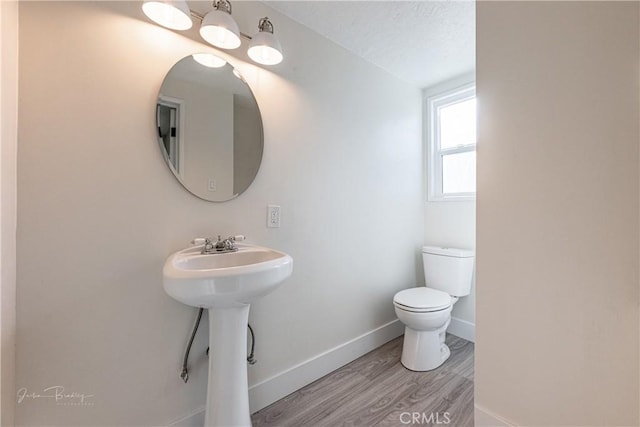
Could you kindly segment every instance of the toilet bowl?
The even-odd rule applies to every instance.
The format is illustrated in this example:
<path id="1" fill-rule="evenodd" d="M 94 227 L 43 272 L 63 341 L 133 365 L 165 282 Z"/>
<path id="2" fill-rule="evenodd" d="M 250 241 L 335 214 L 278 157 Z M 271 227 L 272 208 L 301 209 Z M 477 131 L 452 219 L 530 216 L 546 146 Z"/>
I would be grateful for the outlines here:
<path id="1" fill-rule="evenodd" d="M 453 305 L 452 298 L 446 293 L 424 287 L 410 289 L 397 293 L 394 298 L 395 312 L 398 318 L 405 326 L 405 332 L 401 363 L 408 369 L 414 371 L 428 371 L 436 368 L 446 361 L 450 354 L 449 348 L 445 345 L 445 338 L 446 330 L 450 322 Z M 411 298 L 417 296 L 421 303 L 411 303 Z M 447 300 L 446 306 L 437 302 Z M 430 296 L 436 302 L 427 302 Z"/>
<path id="2" fill-rule="evenodd" d="M 467 250 L 424 246 L 423 251 L 424 270 L 427 286 L 408 289 L 398 292 L 393 300 L 396 315 L 405 326 L 405 331 L 401 362 L 407 369 L 414 371 L 429 371 L 437 368 L 445 362 L 451 354 L 445 342 L 446 330 L 450 323 L 452 307 L 460 296 L 468 295 L 470 291 L 473 266 L 473 253 Z"/>

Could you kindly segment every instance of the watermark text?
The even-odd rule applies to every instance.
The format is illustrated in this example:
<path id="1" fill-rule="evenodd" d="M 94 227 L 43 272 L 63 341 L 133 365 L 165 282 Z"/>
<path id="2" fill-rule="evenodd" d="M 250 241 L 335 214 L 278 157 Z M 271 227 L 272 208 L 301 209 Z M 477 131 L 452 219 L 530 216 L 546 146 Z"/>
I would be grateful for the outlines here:
<path id="1" fill-rule="evenodd" d="M 33 391 L 29 391 L 26 387 L 20 388 L 17 392 L 17 403 L 20 404 L 25 401 L 41 399 L 53 400 L 57 405 L 74 406 L 90 406 L 94 404 L 93 399 L 94 395 L 81 393 L 74 391 L 67 391 L 64 386 L 60 386 L 56 385 L 45 388 L 41 391 L 37 392 Z"/>
<path id="2" fill-rule="evenodd" d="M 400 415 L 400 422 L 404 425 L 448 425 L 451 421 L 451 414 L 448 412 L 433 412 L 429 413 L 421 412 L 402 412 Z"/>

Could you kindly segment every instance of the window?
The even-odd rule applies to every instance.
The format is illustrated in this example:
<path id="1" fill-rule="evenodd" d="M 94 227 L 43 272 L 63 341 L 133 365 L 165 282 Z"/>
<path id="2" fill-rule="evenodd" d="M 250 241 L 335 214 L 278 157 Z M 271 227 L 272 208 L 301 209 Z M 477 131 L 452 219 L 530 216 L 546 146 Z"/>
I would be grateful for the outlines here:
<path id="1" fill-rule="evenodd" d="M 427 98 L 427 111 L 428 201 L 456 200 L 471 200 L 475 198 L 476 186 L 476 109 L 475 84 L 471 83 Z"/>

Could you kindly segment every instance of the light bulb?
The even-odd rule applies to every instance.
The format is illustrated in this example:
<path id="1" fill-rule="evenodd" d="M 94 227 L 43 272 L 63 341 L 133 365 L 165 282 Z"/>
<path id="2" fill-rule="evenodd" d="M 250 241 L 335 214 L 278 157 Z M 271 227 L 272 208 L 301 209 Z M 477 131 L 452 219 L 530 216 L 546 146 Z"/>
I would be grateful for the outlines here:
<path id="1" fill-rule="evenodd" d="M 190 11 L 185 0 L 159 0 L 149 1 L 143 3 L 142 8 L 145 15 L 158 24 L 167 28 L 178 30 L 185 30 L 192 27 L 192 21 L 190 15 Z"/>
<path id="2" fill-rule="evenodd" d="M 273 26 L 266 16 L 259 21 L 259 32 L 253 36 L 247 53 L 252 60 L 263 65 L 274 65 L 280 63 L 283 59 L 282 50 L 280 44 L 273 34 Z"/>
<path id="3" fill-rule="evenodd" d="M 228 12 L 220 10 L 213 10 L 205 15 L 200 28 L 200 33 L 204 40 L 217 47 L 225 49 L 233 49 L 239 47 L 241 43 L 240 34 L 237 23 Z"/>

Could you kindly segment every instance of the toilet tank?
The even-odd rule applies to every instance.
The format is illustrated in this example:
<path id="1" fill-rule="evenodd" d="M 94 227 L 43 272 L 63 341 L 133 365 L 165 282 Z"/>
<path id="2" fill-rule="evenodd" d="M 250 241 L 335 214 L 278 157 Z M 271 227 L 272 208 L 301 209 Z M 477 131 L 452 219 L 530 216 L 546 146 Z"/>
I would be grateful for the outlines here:
<path id="1" fill-rule="evenodd" d="M 425 277 L 426 287 L 437 289 L 456 297 L 467 296 L 470 292 L 474 261 L 474 251 L 455 248 L 446 248 L 430 246 L 424 246 L 422 250 L 423 256 L 423 264 Z"/>

